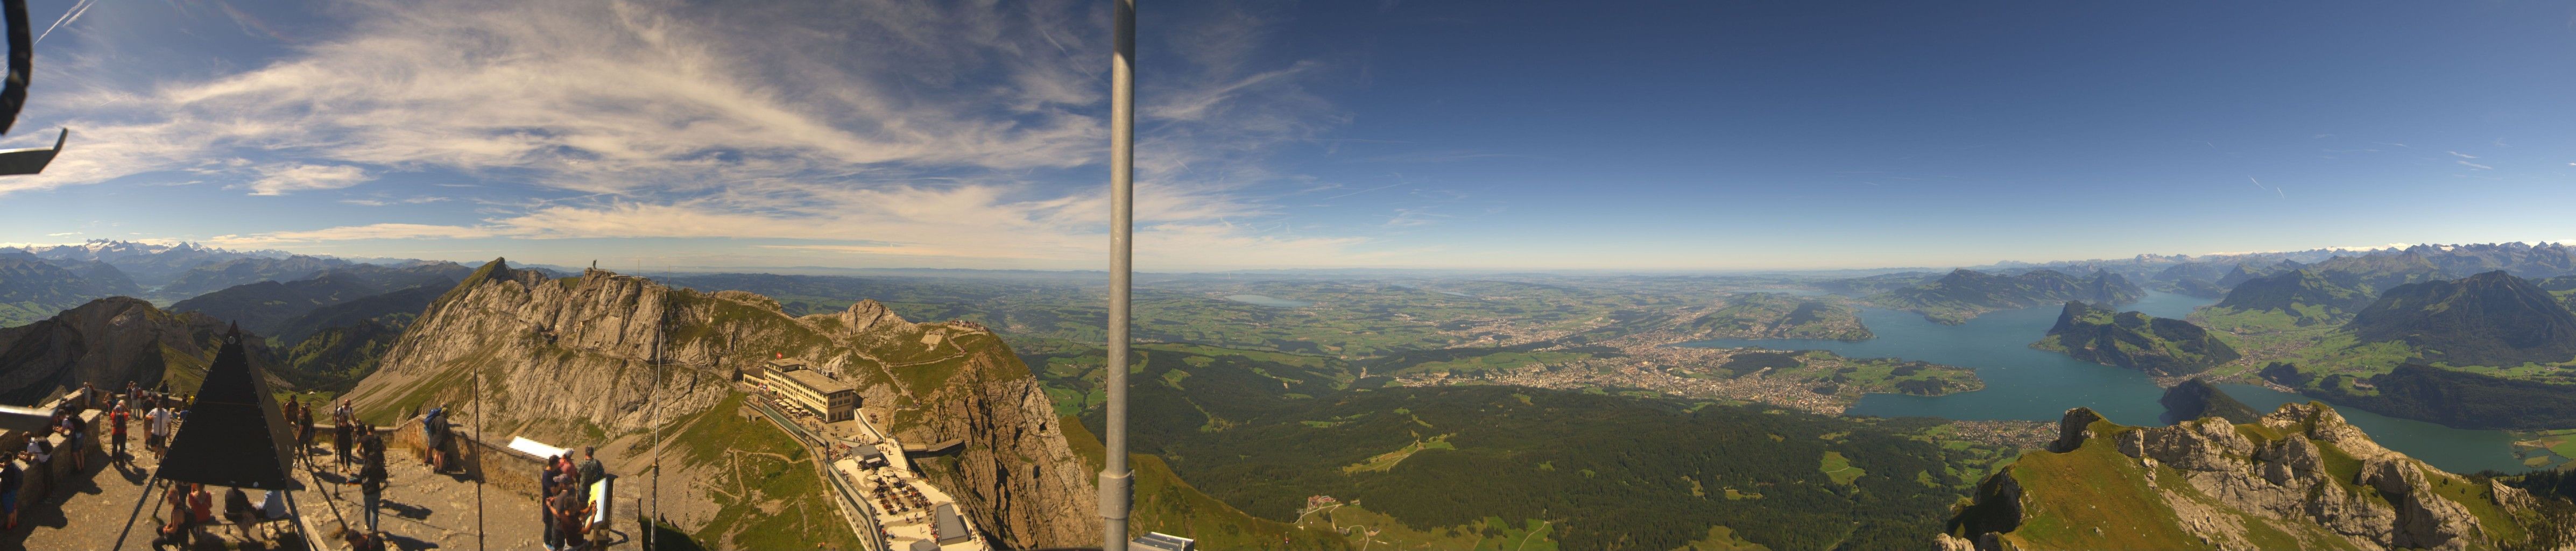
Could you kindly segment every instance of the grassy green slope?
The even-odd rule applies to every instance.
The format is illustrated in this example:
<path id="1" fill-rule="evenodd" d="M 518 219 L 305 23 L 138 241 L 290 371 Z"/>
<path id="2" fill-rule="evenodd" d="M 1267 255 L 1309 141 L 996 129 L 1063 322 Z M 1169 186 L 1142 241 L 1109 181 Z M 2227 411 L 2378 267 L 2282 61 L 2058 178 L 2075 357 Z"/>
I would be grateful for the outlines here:
<path id="1" fill-rule="evenodd" d="M 1130 468 L 1134 473 L 1134 506 L 1129 521 L 1131 535 L 1152 531 L 1195 538 L 1202 549 L 1276 549 L 1325 550 L 1350 548 L 1349 542 L 1335 533 L 1250 516 L 1198 490 L 1177 476 L 1163 460 L 1150 454 L 1131 454 Z M 1084 458 L 1087 469 L 1095 472 L 1102 468 L 1104 449 L 1098 438 L 1076 418 L 1061 419 L 1069 445 Z"/>
<path id="2" fill-rule="evenodd" d="M 1778 548 L 1917 549 L 1936 528 L 1941 511 L 1983 473 L 1984 449 L 1962 443 L 1953 451 L 1929 435 L 1931 426 L 1891 421 L 1879 424 L 1740 406 L 1499 387 L 1383 388 L 1352 384 L 1350 369 L 1335 359 L 1270 352 L 1159 346 L 1141 347 L 1131 380 L 1131 443 L 1135 452 L 1160 457 L 1177 475 L 1226 504 L 1264 520 L 1377 531 L 1353 541 L 1400 548 L 1487 546 L 1508 537 L 1575 548 L 1678 548 L 1698 541 L 1711 548 L 1747 542 Z M 1086 350 L 1029 356 L 1055 391 L 1084 396 L 1099 366 Z M 1331 513 L 1305 509 L 1314 495 L 1339 500 Z M 1098 427 L 1098 410 L 1085 408 L 1084 425 Z M 1830 472 L 1822 466 L 1829 456 L 1844 460 Z M 1711 540 L 1712 528 L 1723 526 L 1726 540 Z"/>

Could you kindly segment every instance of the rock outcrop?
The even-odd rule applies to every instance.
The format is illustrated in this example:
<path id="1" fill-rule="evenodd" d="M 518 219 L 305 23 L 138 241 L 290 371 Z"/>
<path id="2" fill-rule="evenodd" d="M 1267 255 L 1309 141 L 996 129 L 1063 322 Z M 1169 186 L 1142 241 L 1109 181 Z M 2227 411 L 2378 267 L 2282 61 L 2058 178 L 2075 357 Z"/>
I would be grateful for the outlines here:
<path id="1" fill-rule="evenodd" d="M 36 323 L 0 329 L 0 404 L 36 404 L 49 396 L 88 384 L 100 387 L 120 387 L 129 380 L 150 389 L 166 382 L 181 392 L 192 392 L 214 354 L 226 325 L 203 315 L 166 312 L 139 298 L 113 297 L 95 300 Z M 276 355 L 257 339 L 249 339 L 247 350 L 252 361 L 271 371 L 278 365 Z"/>
<path id="2" fill-rule="evenodd" d="M 601 456 L 615 470 L 638 473 L 649 461 L 652 428 L 705 415 L 740 415 L 711 410 L 736 391 L 728 380 L 735 369 L 779 357 L 798 359 L 854 385 L 876 422 L 910 444 L 961 440 L 958 453 L 917 463 L 997 544 L 1015 549 L 1096 543 L 1095 493 L 1030 371 L 990 332 L 945 324 L 907 322 L 875 301 L 863 301 L 840 313 L 788 316 L 768 297 L 736 291 L 705 293 L 599 270 L 556 280 L 494 260 L 434 302 L 384 355 L 381 366 L 350 393 L 370 419 L 382 423 L 437 404 L 471 408 L 478 377 L 486 432 L 497 438 L 518 435 L 561 444 L 598 442 Z M 663 501 L 717 503 L 702 485 L 665 483 Z M 694 480 L 723 465 L 673 463 L 666 451 L 665 472 Z M 671 513 L 673 523 L 693 531 L 720 513 L 711 509 Z"/>
<path id="3" fill-rule="evenodd" d="M 2223 418 L 2205 417 L 2169 427 L 2127 427 L 2107 423 L 2085 408 L 2070 410 L 2061 424 L 2061 438 L 2046 452 L 2033 451 L 1980 486 L 1982 490 L 1936 542 L 1947 550 L 1965 545 L 1981 550 L 2095 548 L 2120 540 L 2126 548 L 2217 549 L 2418 549 L 2451 550 L 2517 548 L 2573 536 L 2558 513 L 2539 507 L 2531 494 L 2498 483 L 2450 474 L 2378 445 L 2326 405 L 2289 404 L 2250 423 L 2232 424 Z"/>

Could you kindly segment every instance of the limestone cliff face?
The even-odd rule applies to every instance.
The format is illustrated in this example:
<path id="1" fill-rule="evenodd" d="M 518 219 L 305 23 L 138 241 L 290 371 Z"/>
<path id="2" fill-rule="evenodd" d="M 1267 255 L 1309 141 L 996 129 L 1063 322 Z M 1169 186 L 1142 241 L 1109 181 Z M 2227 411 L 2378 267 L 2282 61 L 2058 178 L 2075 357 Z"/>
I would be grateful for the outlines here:
<path id="1" fill-rule="evenodd" d="M 2100 547 L 2092 538 L 2123 538 L 2156 549 L 2470 549 L 2519 548 L 2545 541 L 2562 541 L 2567 524 L 2539 508 L 2528 493 L 2490 481 L 2481 482 L 2442 471 L 2376 444 L 2326 405 L 2290 404 L 2241 426 L 2211 416 L 2168 427 L 2127 427 L 2111 424 L 2084 408 L 2070 411 L 2050 452 L 2034 451 L 1984 484 L 1986 488 L 2009 487 L 2013 492 L 1982 492 L 1937 542 L 1950 549 L 2047 549 Z"/>
<path id="2" fill-rule="evenodd" d="M 639 472 L 649 463 L 651 429 L 661 422 L 667 431 L 698 415 L 741 415 L 710 410 L 730 395 L 733 370 L 780 356 L 802 360 L 857 387 L 864 408 L 892 414 L 879 421 L 908 442 L 963 441 L 959 452 L 919 462 L 930 477 L 966 504 L 967 513 L 999 543 L 1016 548 L 1087 544 L 1098 540 L 1094 490 L 1053 421 L 1052 406 L 1008 348 L 988 332 L 943 324 L 911 324 L 874 301 L 863 301 L 840 313 L 789 317 L 772 298 L 736 291 L 700 292 L 600 270 L 557 280 L 495 260 L 431 305 L 386 354 L 380 368 L 349 393 L 372 420 L 382 422 L 442 403 L 468 409 L 480 374 L 485 433 L 497 439 L 517 435 L 560 444 L 597 444 L 614 471 Z M 715 503 L 704 486 L 665 479 L 661 489 L 666 511 L 678 503 Z M 692 531 L 718 512 L 678 507 L 671 520 Z M 684 481 L 718 465 L 673 465 L 666 450 L 665 469 Z"/>
<path id="3" fill-rule="evenodd" d="M 192 390 L 212 357 L 226 325 L 203 315 L 166 312 L 141 299 L 112 297 L 95 300 L 32 324 L 0 329 L 0 403 L 21 405 L 36 404 L 52 393 L 79 388 L 84 382 L 104 388 L 121 386 L 129 379 L 149 389 L 169 380 L 181 392 Z M 248 349 L 251 359 L 274 371 L 277 364 L 274 353 L 256 339 L 250 339 Z"/>

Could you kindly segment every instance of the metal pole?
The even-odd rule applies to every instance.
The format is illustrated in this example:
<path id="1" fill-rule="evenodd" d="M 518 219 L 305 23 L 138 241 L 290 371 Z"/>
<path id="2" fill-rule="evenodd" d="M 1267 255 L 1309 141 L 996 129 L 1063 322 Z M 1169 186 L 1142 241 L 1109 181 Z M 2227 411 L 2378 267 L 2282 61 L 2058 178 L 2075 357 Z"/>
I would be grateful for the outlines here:
<path id="1" fill-rule="evenodd" d="M 655 373 L 652 390 L 648 396 L 648 408 L 652 409 L 653 438 L 651 467 L 653 471 L 650 490 L 651 510 L 640 529 L 647 550 L 657 549 L 656 534 L 659 518 L 658 484 L 660 469 L 662 423 L 659 416 L 658 399 L 662 382 L 663 357 L 671 314 L 666 306 L 657 334 L 654 351 L 655 363 Z M 720 355 L 717 360 L 720 366 L 722 359 Z"/>
<path id="2" fill-rule="evenodd" d="M 484 516 L 483 486 L 489 474 L 484 468 L 482 451 L 478 450 L 475 463 L 477 538 L 477 551 L 485 549 L 487 533 L 485 529 Z M 483 431 L 484 426 L 482 422 L 485 405 L 481 400 L 480 385 L 483 375 L 478 371 L 475 376 L 473 392 L 474 396 L 474 438 L 488 442 L 489 435 Z M 460 451 L 470 444 L 458 442 Z"/>
<path id="3" fill-rule="evenodd" d="M 1132 497 L 1126 442 L 1130 309 L 1132 274 L 1134 98 L 1134 66 L 1135 0 L 1113 0 L 1115 36 L 1112 79 L 1111 148 L 1112 191 L 1111 256 L 1105 383 L 1108 387 L 1104 469 L 1100 474 L 1099 499 L 1104 526 L 1104 551 L 1127 551 L 1127 523 Z"/>

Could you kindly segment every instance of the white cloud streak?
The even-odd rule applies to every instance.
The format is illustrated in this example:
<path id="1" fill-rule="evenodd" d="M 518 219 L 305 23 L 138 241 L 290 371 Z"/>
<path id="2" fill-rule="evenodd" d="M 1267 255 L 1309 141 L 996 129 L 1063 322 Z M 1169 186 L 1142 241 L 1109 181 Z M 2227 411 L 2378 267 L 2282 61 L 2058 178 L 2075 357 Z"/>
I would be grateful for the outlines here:
<path id="1" fill-rule="evenodd" d="M 289 191 L 333 189 L 344 188 L 364 183 L 372 178 L 360 167 L 344 165 L 321 165 L 298 163 L 267 166 L 256 169 L 260 176 L 248 184 L 254 195 L 282 195 Z"/>
<path id="2" fill-rule="evenodd" d="M 487 213 L 478 223 L 388 224 L 226 234 L 208 241 L 228 247 L 373 239 L 580 238 L 737 238 L 817 241 L 797 249 L 875 255 L 1026 259 L 1087 265 L 1105 246 L 1106 186 L 1032 179 L 1030 173 L 1096 166 L 1105 155 L 1105 70 L 1106 17 L 1097 6 L 1050 3 L 915 3 L 894 1 L 713 7 L 662 1 L 544 2 L 362 0 L 342 7 L 352 26 L 263 67 L 137 89 L 90 86 L 56 116 L 89 139 L 39 177 L 0 181 L 0 195 L 170 170 L 248 179 L 238 184 L 258 196 L 359 186 L 388 173 L 443 171 L 537 188 L 545 198 Z M 1244 224 L 1278 213 L 1249 188 L 1285 177 L 1267 168 L 1267 153 L 1347 121 L 1307 87 L 1330 68 L 1314 61 L 1271 61 L 1261 16 L 1221 9 L 1171 39 L 1183 67 L 1150 78 L 1139 113 L 1151 124 L 1140 138 L 1139 246 L 1188 247 L 1157 257 L 1209 266 L 1232 254 L 1247 262 L 1344 264 L 1367 238 L 1295 235 L 1285 225 Z M 341 202 L 375 207 L 395 201 L 380 193 Z"/>

